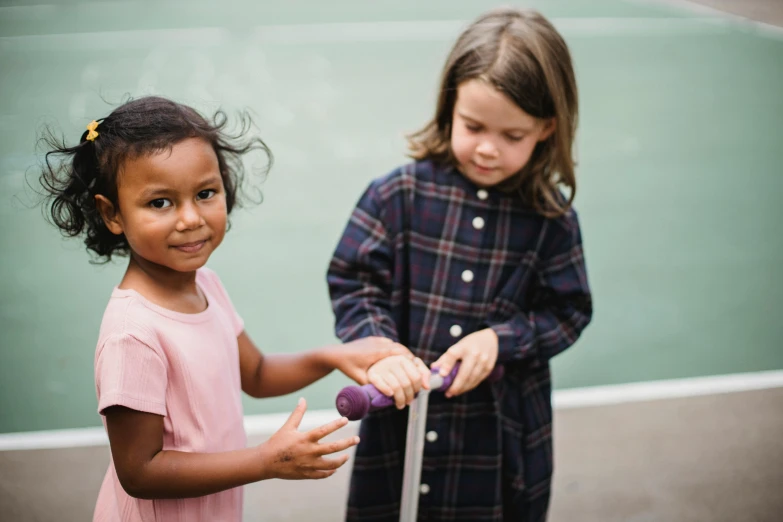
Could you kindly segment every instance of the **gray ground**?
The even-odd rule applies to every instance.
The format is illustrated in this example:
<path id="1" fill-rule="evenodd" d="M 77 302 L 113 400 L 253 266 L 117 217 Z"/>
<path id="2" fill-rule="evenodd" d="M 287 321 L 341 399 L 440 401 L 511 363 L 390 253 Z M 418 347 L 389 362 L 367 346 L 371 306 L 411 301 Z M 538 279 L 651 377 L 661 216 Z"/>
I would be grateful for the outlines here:
<path id="1" fill-rule="evenodd" d="M 689 3 L 699 4 L 757 21 L 772 25 L 783 26 L 783 1 L 779 0 L 693 0 Z"/>
<path id="2" fill-rule="evenodd" d="M 723 522 L 781 522 L 783 513 L 783 387 L 770 390 L 557 411 L 555 421 L 556 470 L 550 522 Z M 108 461 L 108 447 L 61 450 L 0 452 L 0 520 L 20 522 L 90 520 L 97 492 Z M 246 521 L 307 521 L 336 522 L 342 520 L 348 480 L 348 467 L 326 481 L 290 482 L 275 480 L 249 486 L 246 490 Z"/>

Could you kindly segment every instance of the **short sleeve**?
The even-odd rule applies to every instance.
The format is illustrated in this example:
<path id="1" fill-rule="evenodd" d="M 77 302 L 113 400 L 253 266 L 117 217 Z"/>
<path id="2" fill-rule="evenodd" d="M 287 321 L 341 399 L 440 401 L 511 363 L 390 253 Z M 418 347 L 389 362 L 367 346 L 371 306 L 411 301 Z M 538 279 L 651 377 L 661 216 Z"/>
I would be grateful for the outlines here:
<path id="1" fill-rule="evenodd" d="M 162 352 L 141 341 L 129 334 L 118 334 L 107 338 L 97 354 L 95 364 L 95 376 L 98 399 L 98 411 L 102 414 L 105 409 L 111 406 L 122 406 L 138 411 L 165 416 L 167 411 L 165 397 L 167 385 L 167 372 L 165 359 Z"/>
<path id="2" fill-rule="evenodd" d="M 211 300 L 215 300 L 218 302 L 213 304 L 217 304 L 229 318 L 235 336 L 239 336 L 244 330 L 244 321 L 236 310 L 229 296 L 218 275 L 213 270 L 203 267 L 199 270 L 200 282 L 208 293 Z"/>

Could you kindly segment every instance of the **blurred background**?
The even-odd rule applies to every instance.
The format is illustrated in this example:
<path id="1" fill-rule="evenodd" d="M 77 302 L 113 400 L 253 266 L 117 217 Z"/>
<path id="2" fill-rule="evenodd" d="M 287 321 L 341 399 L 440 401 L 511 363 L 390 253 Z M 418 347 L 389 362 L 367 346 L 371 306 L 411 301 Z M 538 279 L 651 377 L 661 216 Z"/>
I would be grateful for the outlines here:
<path id="1" fill-rule="evenodd" d="M 778 521 L 783 519 L 783 365 L 781 196 L 783 192 L 783 0 L 632 1 L 628 0 L 533 0 L 511 4 L 536 8 L 551 19 L 571 47 L 580 91 L 577 198 L 596 309 L 594 320 L 576 346 L 554 359 L 556 472 L 550 521 Z M 112 289 L 124 272 L 124 262 L 94 266 L 79 240 L 63 240 L 35 206 L 40 130 L 50 124 L 74 144 L 90 121 L 105 116 L 128 96 L 160 94 L 208 112 L 249 110 L 276 160 L 266 179 L 250 179 L 264 201 L 232 213 L 232 230 L 209 263 L 221 276 L 252 337 L 265 352 L 295 352 L 335 341 L 325 278 L 327 264 L 355 201 L 370 181 L 406 161 L 404 134 L 419 128 L 433 113 L 442 62 L 460 30 L 481 12 L 504 3 L 483 0 L 282 2 L 130 1 L 0 1 L 0 520 L 89 520 L 109 455 L 94 396 L 93 357 L 101 316 Z M 342 520 L 348 477 L 347 467 L 328 481 L 291 483 L 272 481 L 247 487 L 246 520 Z M 294 406 L 298 394 L 275 399 L 245 401 L 248 431 L 254 444 L 273 433 Z M 334 396 L 348 381 L 336 373 L 304 390 L 310 408 L 304 423 L 312 426 L 335 417 Z"/>

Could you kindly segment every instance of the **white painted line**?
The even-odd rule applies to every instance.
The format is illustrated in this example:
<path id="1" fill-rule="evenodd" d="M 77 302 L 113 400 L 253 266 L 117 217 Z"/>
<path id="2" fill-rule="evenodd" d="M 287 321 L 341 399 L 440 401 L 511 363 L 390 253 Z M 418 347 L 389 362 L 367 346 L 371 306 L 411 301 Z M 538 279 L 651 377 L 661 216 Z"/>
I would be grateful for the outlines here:
<path id="1" fill-rule="evenodd" d="M 253 40 L 259 44 L 267 43 L 297 45 L 301 44 L 330 43 L 417 41 L 451 41 L 468 24 L 469 20 L 434 20 L 428 21 L 368 22 L 260 26 L 255 29 Z M 731 24 L 724 19 L 712 17 L 706 18 L 634 18 L 588 17 L 584 18 L 553 18 L 552 22 L 565 37 L 601 37 L 632 36 L 639 37 L 681 34 L 724 33 L 731 29 Z"/>
<path id="2" fill-rule="evenodd" d="M 84 428 L 27 432 L 0 434 L 0 451 L 68 448 L 98 446 L 108 445 L 108 439 L 103 427 Z M 261 435 L 270 436 L 280 428 L 289 417 L 291 413 L 249 415 L 244 418 L 245 429 L 248 436 L 256 436 Z M 339 415 L 336 410 L 311 410 L 306 412 L 299 429 L 305 431 L 312 429 L 337 419 Z"/>
<path id="3" fill-rule="evenodd" d="M 229 31 L 223 28 L 208 27 L 203 28 L 131 30 L 38 34 L 0 37 L 0 50 L 11 51 L 40 51 L 61 50 L 66 45 L 69 51 L 89 51 L 105 53 L 133 49 L 181 48 L 189 50 L 219 47 L 225 43 L 230 35 Z M 96 49 L 96 41 L 101 42 L 100 48 Z"/>
<path id="4" fill-rule="evenodd" d="M 0 451 L 70 448 L 108 445 L 108 439 L 103 427 L 85 428 L 12 433 L 0 435 Z"/>
<path id="5" fill-rule="evenodd" d="M 759 372 L 670 380 L 655 381 L 558 390 L 553 393 L 553 406 L 558 409 L 565 409 L 618 404 L 625 403 L 691 397 L 783 387 L 783 371 L 765 371 Z"/>
<path id="6" fill-rule="evenodd" d="M 662 4 L 666 5 L 701 16 L 708 16 L 732 21 L 737 25 L 746 29 L 751 29 L 762 35 L 773 37 L 777 39 L 783 37 L 783 27 L 778 26 L 762 22 L 736 14 L 714 8 L 706 5 L 685 0 L 624 0 L 631 3 L 651 5 L 652 4 Z"/>
<path id="7" fill-rule="evenodd" d="M 278 413 L 276 414 L 265 414 L 245 416 L 244 422 L 245 430 L 249 436 L 265 435 L 270 436 L 278 430 L 290 417 L 290 413 Z M 307 431 L 323 425 L 339 418 L 339 413 L 335 410 L 308 410 L 305 414 L 299 427 L 300 431 Z"/>
<path id="8" fill-rule="evenodd" d="M 442 20 L 414 21 L 297 24 L 256 26 L 249 41 L 256 44 L 279 44 L 288 45 L 371 42 L 452 41 L 471 20 Z M 0 37 L 0 50 L 12 51 L 61 49 L 66 44 L 70 50 L 94 50 L 95 41 L 101 41 L 100 52 L 116 50 L 168 47 L 192 49 L 220 47 L 232 40 L 230 30 L 220 27 L 200 27 L 202 28 L 131 30 L 25 35 Z M 555 17 L 550 20 L 565 37 L 585 38 L 626 36 L 637 37 L 728 33 L 733 27 L 729 19 L 712 17 L 695 18 L 665 17 L 658 18 L 586 17 Z"/>
<path id="9" fill-rule="evenodd" d="M 602 406 L 626 403 L 710 395 L 783 387 L 783 370 L 668 380 L 558 390 L 553 393 L 553 404 L 556 410 Z M 0 451 L 68 448 L 107 445 L 108 440 L 102 427 L 0 434 Z M 246 415 L 244 424 L 248 436 L 269 436 L 278 430 L 289 417 L 289 413 Z M 300 430 L 309 430 L 336 419 L 338 415 L 335 410 L 311 410 L 306 413 L 300 426 Z"/>

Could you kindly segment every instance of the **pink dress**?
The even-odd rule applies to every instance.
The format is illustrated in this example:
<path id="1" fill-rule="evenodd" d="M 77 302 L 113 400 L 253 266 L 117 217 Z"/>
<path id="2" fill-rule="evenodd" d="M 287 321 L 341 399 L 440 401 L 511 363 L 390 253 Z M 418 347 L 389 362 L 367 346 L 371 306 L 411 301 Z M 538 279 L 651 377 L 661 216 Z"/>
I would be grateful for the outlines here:
<path id="1" fill-rule="evenodd" d="M 118 405 L 164 417 L 163 449 L 187 452 L 222 452 L 244 448 L 246 444 L 243 418 L 237 337 L 243 330 L 243 325 L 217 275 L 206 267 L 197 271 L 196 281 L 208 300 L 208 308 L 201 313 L 189 314 L 175 312 L 153 304 L 134 291 L 115 288 L 103 317 L 95 359 L 95 377 L 99 413 L 111 406 Z M 242 487 L 200 497 L 183 499 L 145 500 L 130 497 L 119 483 L 112 459 L 104 479 L 94 513 L 94 522 L 137 521 L 194 522 L 203 521 L 239 521 L 242 517 Z"/>

